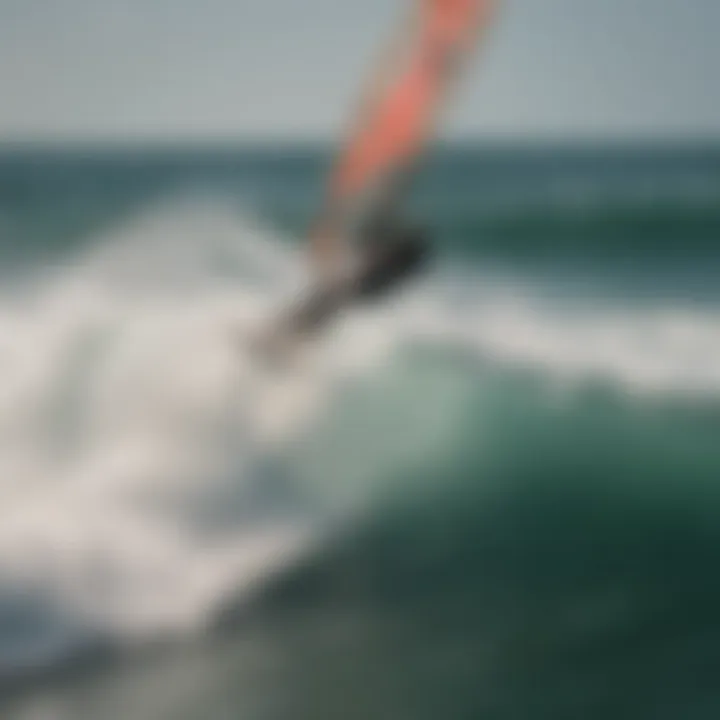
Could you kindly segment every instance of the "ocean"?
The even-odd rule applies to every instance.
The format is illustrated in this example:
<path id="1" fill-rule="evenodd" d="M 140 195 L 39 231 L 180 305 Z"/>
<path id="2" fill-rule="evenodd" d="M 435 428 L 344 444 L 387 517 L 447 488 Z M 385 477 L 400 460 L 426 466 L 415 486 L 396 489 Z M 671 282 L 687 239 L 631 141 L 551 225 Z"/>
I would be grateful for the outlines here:
<path id="1" fill-rule="evenodd" d="M 5 147 L 0 153 L 0 717 L 4 720 L 454 719 L 513 720 L 704 720 L 720 716 L 720 181 L 720 144 L 614 144 L 596 145 L 448 145 L 430 156 L 412 196 L 413 215 L 432 236 L 435 259 L 429 271 L 388 300 L 346 313 L 295 367 L 281 373 L 259 366 L 247 349 L 256 327 L 303 286 L 301 237 L 320 199 L 330 151 L 308 146 L 221 148 Z"/>

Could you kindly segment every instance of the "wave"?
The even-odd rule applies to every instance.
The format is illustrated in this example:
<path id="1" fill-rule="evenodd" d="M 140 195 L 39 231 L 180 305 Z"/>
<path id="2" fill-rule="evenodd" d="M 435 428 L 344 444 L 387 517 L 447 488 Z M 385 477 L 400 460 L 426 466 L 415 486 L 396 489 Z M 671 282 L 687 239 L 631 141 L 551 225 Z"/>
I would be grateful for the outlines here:
<path id="1" fill-rule="evenodd" d="M 318 348 L 317 357 L 280 383 L 265 375 L 242 350 L 243 336 L 301 278 L 297 252 L 262 227 L 220 203 L 177 198 L 120 224 L 64 268 L 37 268 L 32 276 L 0 290 L 0 359 L 6 380 L 0 395 L 0 657 L 0 672 L 15 673 L 58 660 L 85 646 L 133 647 L 159 638 L 203 632 L 229 603 L 242 604 L 307 556 L 389 493 L 401 492 L 395 479 L 419 468 L 441 468 L 458 441 L 474 383 L 487 372 L 533 371 L 556 388 L 586 386 L 598 380 L 620 391 L 642 391 L 652 396 L 714 397 L 720 389 L 716 358 L 719 319 L 712 312 L 570 306 L 507 278 L 449 275 L 416 287 L 386 305 L 353 313 Z M 429 373 L 422 368 L 428 350 L 443 358 Z M 456 358 L 467 358 L 473 373 L 456 373 Z"/>
<path id="2" fill-rule="evenodd" d="M 74 681 L 25 704 L 66 717 L 122 717 L 131 706 L 137 717 L 151 717 L 159 700 L 167 713 L 199 717 L 228 709 L 253 716 L 266 710 L 268 687 L 279 688 L 272 706 L 311 716 L 331 714 L 356 698 L 368 712 L 394 702 L 406 709 L 407 686 L 418 700 L 417 717 L 434 717 L 446 707 L 471 718 L 493 706 L 522 716 L 541 707 L 540 717 L 562 714 L 604 719 L 610 711 L 655 719 L 658 706 L 692 707 L 699 693 L 715 706 L 716 606 L 720 592 L 711 569 L 717 564 L 717 453 L 714 427 L 668 400 L 648 403 L 591 389 L 561 399 L 541 382 L 498 368 L 488 370 L 444 352 L 400 357 L 346 396 L 322 423 L 312 448 L 298 447 L 291 460 L 312 477 L 333 477 L 332 485 L 385 486 L 382 501 L 348 537 L 333 539 L 299 565 L 286 568 L 250 612 L 226 615 L 217 636 L 128 666 L 102 679 L 80 669 Z"/>
<path id="3" fill-rule="evenodd" d="M 292 276 L 292 255 L 272 253 L 273 241 L 214 207 L 184 209 L 182 202 L 170 208 L 155 208 L 123 225 L 64 268 L 42 268 L 0 292 L 0 360 L 5 380 L 0 397 L 0 674 L 29 669 L 101 642 L 123 647 L 173 633 L 197 632 L 228 595 L 251 594 L 273 574 L 304 552 L 323 523 L 322 506 L 312 502 L 312 489 L 292 486 L 269 462 L 282 442 L 307 426 L 327 380 L 322 376 L 292 378 L 280 392 L 263 391 L 263 380 L 243 350 L 243 336 L 270 306 L 268 290 Z"/>
<path id="4" fill-rule="evenodd" d="M 448 248 L 480 256 L 517 260 L 647 260 L 651 262 L 718 259 L 718 248 L 715 239 L 720 231 L 720 202 L 680 202 L 676 200 L 665 204 L 646 203 L 630 204 L 625 201 L 614 205 L 560 208 L 516 209 L 506 214 L 488 213 L 483 216 L 471 216 L 435 223 Z"/>

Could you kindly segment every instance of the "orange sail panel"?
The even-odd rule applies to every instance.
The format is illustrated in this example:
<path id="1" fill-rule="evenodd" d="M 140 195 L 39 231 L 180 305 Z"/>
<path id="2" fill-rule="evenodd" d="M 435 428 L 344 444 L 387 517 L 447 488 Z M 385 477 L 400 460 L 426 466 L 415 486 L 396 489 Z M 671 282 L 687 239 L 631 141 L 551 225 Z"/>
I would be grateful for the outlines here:
<path id="1" fill-rule="evenodd" d="M 411 167 L 433 130 L 444 92 L 455 75 L 459 64 L 473 47 L 479 29 L 486 26 L 492 0 L 420 0 L 418 20 L 405 44 L 401 56 L 381 79 L 382 87 L 374 93 L 366 107 L 362 109 L 360 124 L 346 145 L 330 178 L 327 205 L 328 214 L 341 217 L 378 187 L 394 180 Z M 334 234 L 339 228 L 325 229 L 326 233 Z"/>

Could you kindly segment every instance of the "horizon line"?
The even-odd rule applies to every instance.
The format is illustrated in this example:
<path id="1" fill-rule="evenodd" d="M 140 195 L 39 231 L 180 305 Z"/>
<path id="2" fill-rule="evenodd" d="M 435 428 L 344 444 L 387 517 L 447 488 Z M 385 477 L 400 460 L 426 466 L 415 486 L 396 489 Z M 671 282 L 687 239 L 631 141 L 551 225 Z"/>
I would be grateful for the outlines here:
<path id="1" fill-rule="evenodd" d="M 192 152 L 245 150 L 322 149 L 338 147 L 338 139 L 328 136 L 282 136 L 245 134 L 232 136 L 178 136 L 172 137 L 156 135 L 140 136 L 49 136 L 6 138 L 0 137 L 0 152 L 17 151 L 44 151 L 51 152 L 100 150 L 105 151 L 155 151 Z M 456 146 L 498 147 L 538 147 L 577 146 L 591 147 L 628 146 L 697 146 L 720 145 L 720 130 L 716 133 L 698 134 L 676 133 L 654 133 L 562 134 L 525 135 L 517 133 L 469 135 L 442 137 L 432 143 L 428 153 Z"/>

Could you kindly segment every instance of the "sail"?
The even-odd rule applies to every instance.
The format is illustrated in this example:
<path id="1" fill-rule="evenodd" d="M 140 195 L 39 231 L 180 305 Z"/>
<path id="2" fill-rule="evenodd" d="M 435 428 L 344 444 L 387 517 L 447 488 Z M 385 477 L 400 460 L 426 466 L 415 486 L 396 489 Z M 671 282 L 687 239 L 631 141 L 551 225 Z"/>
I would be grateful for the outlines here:
<path id="1" fill-rule="evenodd" d="M 341 151 L 330 176 L 325 206 L 311 238 L 314 255 L 319 260 L 334 253 L 356 227 L 396 202 L 413 167 L 434 129 L 446 92 L 475 44 L 480 30 L 488 24 L 492 0 L 417 0 L 419 4 L 413 21 L 405 25 L 403 35 L 391 48 L 392 54 L 375 80 L 359 114 L 358 122 Z"/>

